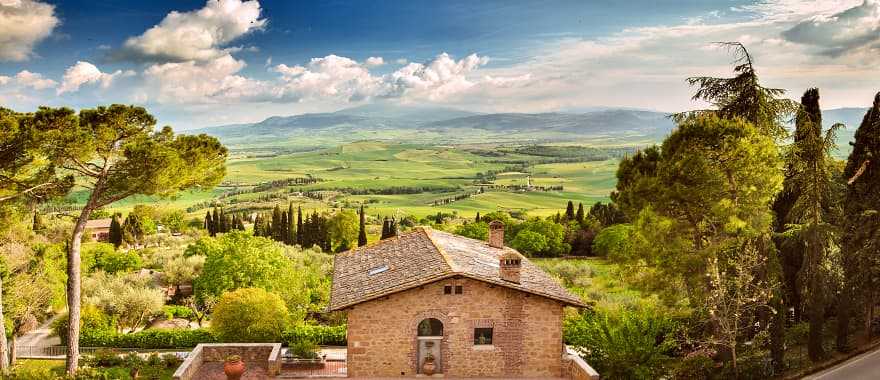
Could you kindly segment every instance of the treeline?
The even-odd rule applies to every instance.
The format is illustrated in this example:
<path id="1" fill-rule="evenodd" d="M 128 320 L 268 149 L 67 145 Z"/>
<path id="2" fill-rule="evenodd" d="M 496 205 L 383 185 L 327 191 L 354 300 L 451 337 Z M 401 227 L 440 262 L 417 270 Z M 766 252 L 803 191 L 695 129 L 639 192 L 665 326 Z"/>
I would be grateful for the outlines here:
<path id="1" fill-rule="evenodd" d="M 285 212 L 276 204 L 271 214 L 257 214 L 255 219 L 253 232 L 255 236 L 263 236 L 288 245 L 298 245 L 304 248 L 319 247 L 326 252 L 331 252 L 332 248 L 327 218 L 315 211 L 304 219 L 301 206 L 297 208 L 295 215 L 292 202 Z"/>
<path id="2" fill-rule="evenodd" d="M 314 191 L 336 191 L 352 195 L 392 195 L 415 194 L 430 192 L 450 192 L 458 190 L 458 187 L 450 186 L 391 186 L 393 187 L 373 188 L 354 188 L 350 187 L 327 189 L 314 189 Z"/>
<path id="3" fill-rule="evenodd" d="M 243 217 L 238 214 L 230 214 L 224 212 L 223 208 L 214 207 L 213 213 L 207 211 L 204 221 L 204 226 L 210 236 L 214 237 L 219 233 L 225 233 L 234 230 L 245 230 Z"/>
<path id="4" fill-rule="evenodd" d="M 541 145 L 531 145 L 514 148 L 513 152 L 515 153 L 535 156 L 550 157 L 557 157 L 561 159 L 577 159 L 589 161 L 601 161 L 616 158 L 620 158 L 635 152 L 635 148 L 628 147 L 612 148 L 599 148 L 579 146 L 563 146 Z"/>

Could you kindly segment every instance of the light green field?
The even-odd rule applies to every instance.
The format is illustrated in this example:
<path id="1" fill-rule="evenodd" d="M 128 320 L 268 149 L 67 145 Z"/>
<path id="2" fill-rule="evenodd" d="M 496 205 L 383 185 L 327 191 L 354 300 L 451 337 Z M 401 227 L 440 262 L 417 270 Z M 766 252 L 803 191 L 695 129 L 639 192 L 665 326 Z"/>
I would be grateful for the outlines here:
<path id="1" fill-rule="evenodd" d="M 227 175 L 220 187 L 206 191 L 186 191 L 171 199 L 141 196 L 132 197 L 113 205 L 111 209 L 126 212 L 138 203 L 151 203 L 169 209 L 185 209 L 193 205 L 219 200 L 224 204 L 243 210 L 257 210 L 270 208 L 272 204 L 292 202 L 306 209 L 318 209 L 366 206 L 370 215 L 412 215 L 419 218 L 440 212 L 457 214 L 467 217 L 496 210 L 523 211 L 535 216 L 552 215 L 563 209 L 569 200 L 588 206 L 599 201 L 607 201 L 607 196 L 614 187 L 618 159 L 570 163 L 543 163 L 555 157 L 527 155 L 513 152 L 513 148 L 482 146 L 477 149 L 457 147 L 364 141 L 316 151 L 261 157 L 236 154 L 227 162 Z M 486 188 L 484 194 L 476 184 L 477 173 L 499 172 L 523 162 L 530 163 L 528 172 L 506 172 L 497 174 L 495 185 L 524 186 L 529 175 L 534 186 L 563 186 L 563 191 L 518 191 Z M 246 193 L 220 198 L 226 192 L 251 189 L 258 184 L 270 181 L 306 177 L 320 178 L 318 183 L 277 188 L 258 193 Z M 401 187 L 416 188 L 415 194 L 377 194 L 384 189 Z M 322 191 L 327 196 L 323 201 L 300 196 L 298 192 Z M 475 194 L 469 198 L 435 206 L 433 202 L 454 197 L 461 194 Z M 77 203 L 83 203 L 87 192 L 82 189 L 69 197 Z M 504 152 L 498 155 L 486 155 L 487 151 Z M 193 216 L 202 214 L 204 209 L 192 211 Z M 370 190 L 374 194 L 351 194 Z M 267 194 L 279 197 L 267 201 Z"/>

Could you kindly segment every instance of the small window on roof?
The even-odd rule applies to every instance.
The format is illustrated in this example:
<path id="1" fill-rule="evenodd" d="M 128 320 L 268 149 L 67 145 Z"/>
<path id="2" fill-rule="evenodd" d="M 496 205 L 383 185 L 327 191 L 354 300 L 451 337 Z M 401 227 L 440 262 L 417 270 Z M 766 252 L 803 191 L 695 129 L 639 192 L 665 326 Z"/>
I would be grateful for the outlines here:
<path id="1" fill-rule="evenodd" d="M 381 265 L 383 266 L 376 267 L 369 270 L 368 274 L 371 276 L 382 273 L 388 270 L 389 269 L 388 265 Z"/>

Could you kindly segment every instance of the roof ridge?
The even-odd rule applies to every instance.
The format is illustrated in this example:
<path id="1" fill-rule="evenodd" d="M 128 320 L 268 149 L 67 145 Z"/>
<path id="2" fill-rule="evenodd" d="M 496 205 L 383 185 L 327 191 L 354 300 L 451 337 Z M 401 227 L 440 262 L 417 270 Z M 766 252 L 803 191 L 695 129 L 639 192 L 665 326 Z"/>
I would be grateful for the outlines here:
<path id="1" fill-rule="evenodd" d="M 454 263 L 445 251 L 435 240 L 431 233 L 434 229 L 424 226 L 419 227 L 423 232 L 438 252 L 443 259 L 445 263 L 449 268 L 451 272 L 458 273 L 460 272 L 457 267 L 452 263 Z"/>
<path id="2" fill-rule="evenodd" d="M 377 247 L 381 245 L 390 243 L 399 240 L 401 237 L 410 235 L 419 232 L 415 230 L 422 227 L 417 227 L 411 231 L 406 232 L 401 234 L 369 243 L 363 246 L 356 247 L 343 252 L 337 253 L 336 256 L 345 255 L 350 255 L 360 251 L 364 249 Z"/>

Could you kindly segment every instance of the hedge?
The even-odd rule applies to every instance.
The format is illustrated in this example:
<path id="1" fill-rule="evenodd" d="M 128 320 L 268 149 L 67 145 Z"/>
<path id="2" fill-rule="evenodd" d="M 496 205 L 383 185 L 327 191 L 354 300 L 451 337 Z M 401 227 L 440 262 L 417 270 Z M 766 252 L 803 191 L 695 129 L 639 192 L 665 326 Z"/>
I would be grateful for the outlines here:
<path id="1" fill-rule="evenodd" d="M 216 337 L 207 329 L 149 329 L 134 333 L 125 334 L 107 330 L 82 329 L 80 339 L 80 345 L 86 347 L 105 347 L 128 348 L 157 349 L 191 348 L 200 343 L 217 343 Z"/>
<path id="2" fill-rule="evenodd" d="M 343 346 L 347 345 L 347 325 L 334 326 L 314 325 L 298 325 L 287 329 L 282 334 L 282 341 L 289 346 L 293 346 L 298 343 L 304 341 L 309 341 L 318 345 L 339 346 Z"/>

